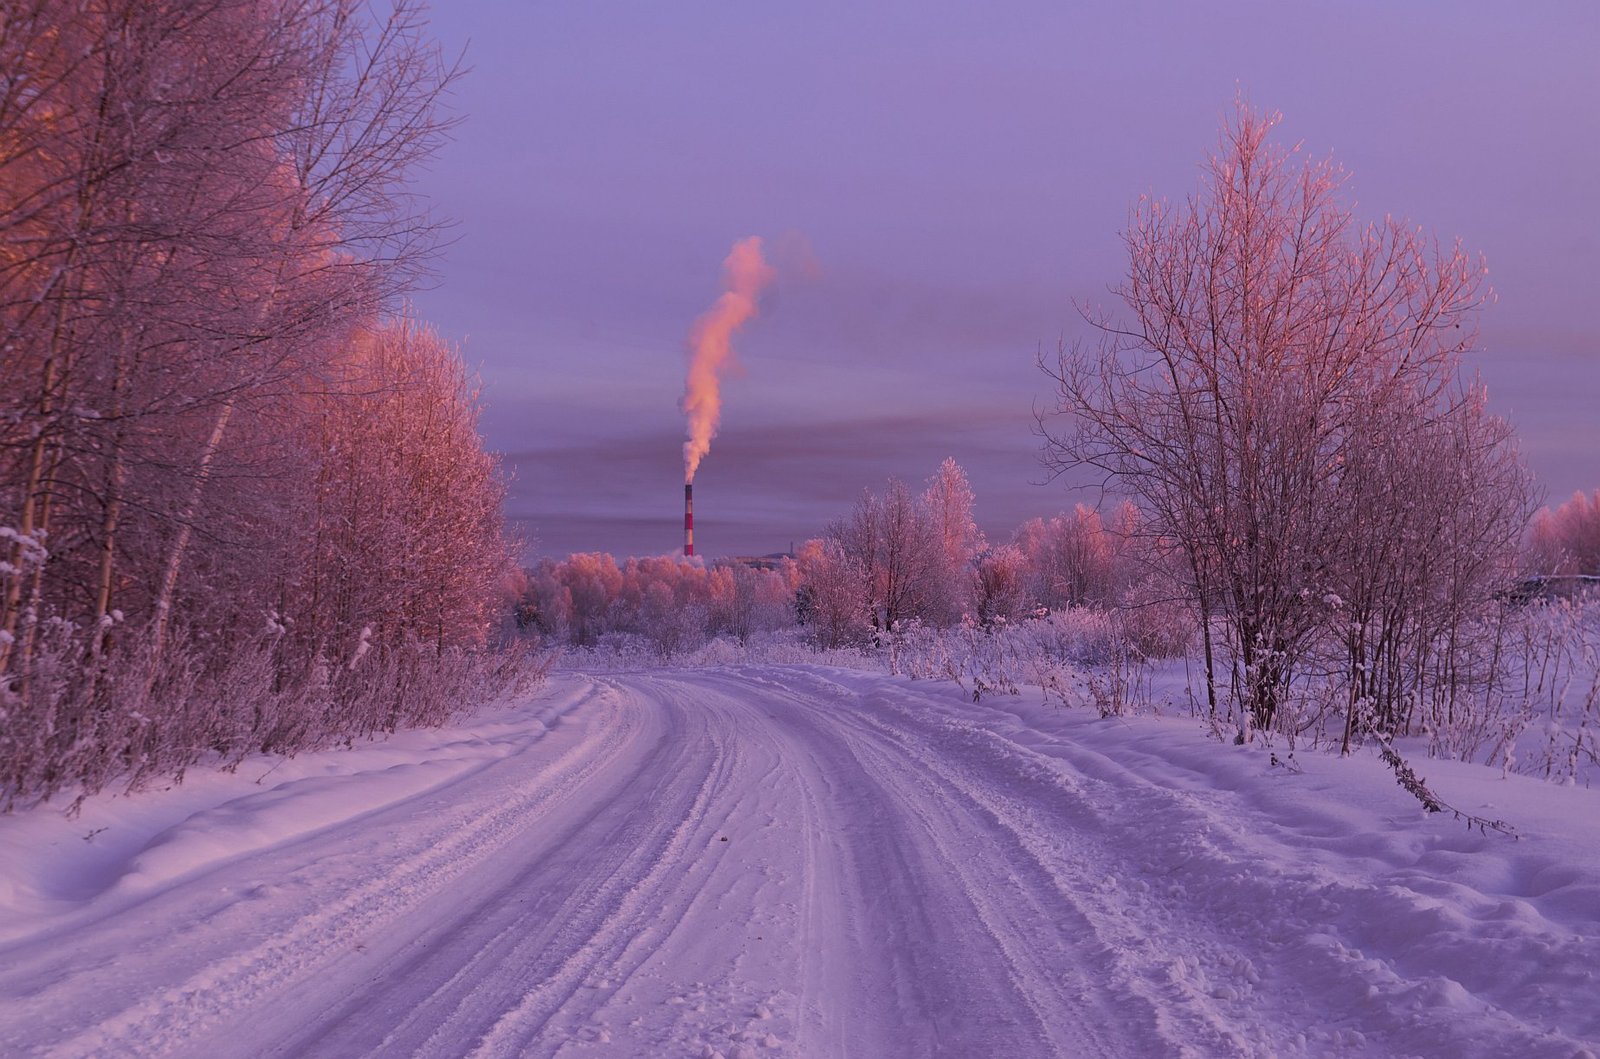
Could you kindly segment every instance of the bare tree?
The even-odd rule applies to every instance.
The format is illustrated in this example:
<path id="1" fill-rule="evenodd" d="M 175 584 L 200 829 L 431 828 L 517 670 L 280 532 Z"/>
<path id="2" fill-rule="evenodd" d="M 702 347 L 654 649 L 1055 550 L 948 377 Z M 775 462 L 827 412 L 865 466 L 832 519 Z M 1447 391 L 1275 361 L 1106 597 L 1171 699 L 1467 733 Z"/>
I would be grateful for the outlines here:
<path id="1" fill-rule="evenodd" d="M 420 8 L 404 0 L 375 23 L 357 0 L 211 0 L 175 6 L 119 0 L 93 5 L 39 0 L 8 8 L 0 33 L 0 236 L 0 345 L 6 352 L 0 455 L 0 493 L 15 516 L 0 577 L 0 673 L 27 647 L 42 613 L 103 623 L 113 609 L 149 621 L 152 657 L 161 654 L 191 543 L 215 512 L 247 505 L 259 489 L 213 497 L 218 482 L 262 479 L 260 431 L 232 446 L 242 406 L 259 416 L 287 390 L 301 386 L 349 330 L 405 284 L 424 260 L 433 227 L 404 191 L 404 172 L 436 146 L 447 124 L 437 116 L 436 100 L 453 73 L 423 36 Z"/>
<path id="2" fill-rule="evenodd" d="M 1429 721 L 1453 725 L 1463 692 L 1482 687 L 1490 674 L 1474 671 L 1477 629 L 1473 621 L 1514 573 L 1518 543 L 1531 506 L 1531 486 L 1508 424 L 1487 412 L 1485 389 L 1474 383 L 1457 399 L 1425 416 L 1415 406 L 1398 402 L 1367 408 L 1360 427 L 1365 443 L 1349 448 L 1340 474 L 1336 513 L 1339 547 L 1328 563 L 1327 624 L 1330 641 L 1341 645 L 1348 695 L 1344 742 L 1367 729 L 1389 736 L 1409 726 L 1419 706 L 1429 711 Z"/>
<path id="3" fill-rule="evenodd" d="M 267 228 L 272 154 L 262 138 L 293 80 L 293 57 L 263 24 L 254 5 L 214 0 L 180 9 L 127 2 L 91 6 L 42 2 L 7 17 L 0 41 L 8 74 L 0 118 L 6 132 L 0 154 L 0 229 L 8 250 L 0 276 L 0 344 L 6 349 L 7 420 L 20 424 L 26 436 L 0 450 L 0 484 L 18 513 L 17 537 L 51 538 L 52 546 L 27 577 L 8 577 L 0 601 L 0 669 L 15 646 L 26 657 L 36 620 L 17 633 L 24 597 L 35 620 L 43 608 L 99 622 L 109 610 L 124 514 L 164 506 L 140 487 L 137 469 L 171 464 L 183 414 L 199 389 L 225 382 L 233 366 L 206 360 L 216 336 L 239 331 L 239 304 L 253 295 L 243 269 Z"/>
<path id="4" fill-rule="evenodd" d="M 1307 162 L 1267 141 L 1278 116 L 1257 114 L 1241 103 L 1205 169 L 1200 191 L 1180 205 L 1141 199 L 1125 237 L 1130 271 L 1115 289 L 1127 308 L 1127 318 L 1092 317 L 1104 338 L 1098 345 L 1064 348 L 1054 363 L 1041 363 L 1056 382 L 1062 419 L 1042 418 L 1046 462 L 1056 470 L 1091 467 L 1141 505 L 1155 537 L 1182 557 L 1194 603 L 1223 622 L 1235 689 L 1255 727 L 1271 725 L 1284 690 L 1326 618 L 1330 563 L 1341 552 L 1342 532 L 1337 516 L 1346 463 L 1368 441 L 1360 429 L 1376 406 L 1425 420 L 1449 406 L 1459 355 L 1472 342 L 1468 314 L 1481 302 L 1483 265 L 1457 247 L 1441 247 L 1416 228 L 1393 219 L 1361 228 L 1337 198 L 1344 176 L 1332 162 Z"/>
<path id="5" fill-rule="evenodd" d="M 267 278 L 256 303 L 257 319 L 233 344 L 235 350 L 266 349 L 267 362 L 237 388 L 219 394 L 195 467 L 188 498 L 180 507 L 155 606 L 152 653 L 161 651 L 177 582 L 204 491 L 211 480 L 215 460 L 241 396 L 272 387 L 295 370 L 282 371 L 295 347 L 282 341 L 310 326 L 321 330 L 374 316 L 384 301 L 404 291 L 425 268 L 439 229 L 407 189 L 408 173 L 437 149 L 452 124 L 439 113 L 439 100 L 457 74 L 426 36 L 424 10 L 418 0 L 396 0 L 385 14 L 373 20 L 362 0 L 305 0 L 286 9 L 272 37 L 288 44 L 299 61 L 296 96 L 271 139 L 284 206 L 272 230 L 279 237 L 263 258 Z"/>
<path id="6" fill-rule="evenodd" d="M 202 0 L 180 4 L 22 0 L 0 16 L 0 706 L 8 715 L 0 757 L 25 762 L 0 779 L 0 796 L 125 768 L 176 767 L 206 747 L 297 746 L 330 730 L 363 731 L 376 715 L 325 710 L 324 691 L 371 705 L 390 691 L 383 718 L 439 716 L 440 686 L 401 659 L 464 657 L 484 641 L 508 547 L 498 523 L 499 474 L 476 432 L 476 397 L 454 352 L 423 328 L 377 323 L 425 265 L 437 228 L 407 190 L 406 175 L 440 143 L 448 127 L 437 101 L 455 73 L 425 36 L 421 5 L 408 0 L 375 9 L 360 0 Z M 195 701 L 203 681 L 228 683 L 238 707 Z M 347 660 L 346 676 L 331 675 L 328 658 Z"/>
<path id="7" fill-rule="evenodd" d="M 976 561 L 987 545 L 974 519 L 975 500 L 965 472 L 955 460 L 947 457 L 928 480 L 920 502 L 939 544 L 940 563 L 930 578 L 929 616 L 939 625 L 955 623 L 974 604 Z"/>
<path id="8" fill-rule="evenodd" d="M 914 618 L 937 620 L 946 606 L 943 596 L 944 548 L 939 526 L 903 482 L 893 478 L 881 496 L 865 490 L 849 516 L 830 525 L 826 533 L 862 579 L 870 624 L 878 632 L 890 632 L 897 623 Z"/>
<path id="9" fill-rule="evenodd" d="M 811 631 L 810 636 L 821 646 L 831 648 L 863 641 L 869 630 L 868 578 L 839 539 L 830 536 L 807 541 L 800 549 L 796 558 L 802 583 L 797 594 L 796 604 L 800 623 Z"/>

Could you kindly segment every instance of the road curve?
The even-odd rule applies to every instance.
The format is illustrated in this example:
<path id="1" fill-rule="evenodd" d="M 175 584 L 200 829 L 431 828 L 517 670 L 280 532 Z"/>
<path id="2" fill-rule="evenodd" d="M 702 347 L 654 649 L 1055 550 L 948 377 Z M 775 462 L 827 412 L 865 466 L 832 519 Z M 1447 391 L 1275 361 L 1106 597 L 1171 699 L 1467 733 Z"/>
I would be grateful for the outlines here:
<path id="1" fill-rule="evenodd" d="M 0 947 L 0 1028 L 20 1054 L 254 1056 L 1105 1056 L 1383 1053 L 1385 1023 L 1318 1036 L 1330 1008 L 1356 1020 L 1373 977 L 1319 942 L 1269 935 L 1240 912 L 1253 899 L 1308 903 L 1330 900 L 1326 876 L 1249 870 L 1239 836 L 1193 798 L 1063 747 L 1044 755 L 944 711 L 925 710 L 914 685 L 805 667 L 559 676 L 560 714 L 523 732 L 509 725 L 493 748 L 418 790 L 190 872 L 124 900 L 95 903 L 63 927 Z M 1480 1046 L 1559 1055 L 1572 1039 L 1529 1034 L 1518 1012 L 1493 1009 L 1472 1027 Z M 1233 887 L 1231 896 L 1185 890 L 1180 869 L 1199 867 Z"/>

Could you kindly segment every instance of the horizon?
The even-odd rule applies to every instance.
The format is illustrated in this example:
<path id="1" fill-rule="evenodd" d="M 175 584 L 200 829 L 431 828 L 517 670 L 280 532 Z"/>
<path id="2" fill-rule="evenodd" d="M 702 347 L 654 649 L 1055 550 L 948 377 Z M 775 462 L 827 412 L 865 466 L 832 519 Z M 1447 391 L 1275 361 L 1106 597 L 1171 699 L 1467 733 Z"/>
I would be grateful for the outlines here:
<path id="1" fill-rule="evenodd" d="M 459 226 L 417 311 L 462 347 L 486 385 L 485 437 L 516 474 L 506 513 L 538 540 L 529 556 L 588 550 L 641 555 L 670 550 L 679 537 L 685 346 L 692 325 L 721 292 L 720 265 L 737 239 L 764 236 L 779 276 L 734 342 L 742 371 L 724 377 L 721 431 L 700 469 L 697 548 L 709 555 L 760 552 L 811 536 L 892 475 L 918 484 L 948 455 L 966 467 L 990 535 L 1096 498 L 1044 480 L 1030 421 L 1051 394 L 1034 356 L 1086 335 L 1074 305 L 1103 303 L 1126 266 L 1118 235 L 1138 195 L 1186 196 L 1236 94 L 1285 117 L 1274 138 L 1336 160 L 1350 172 L 1345 198 L 1363 222 L 1398 215 L 1486 257 L 1497 301 L 1477 314 L 1481 340 L 1464 369 L 1483 373 L 1493 411 L 1510 419 L 1550 504 L 1600 486 L 1600 332 L 1579 281 L 1600 251 L 1600 207 L 1587 183 L 1600 166 L 1599 8 L 1573 3 L 1519 11 L 1483 3 L 1453 7 L 1448 18 L 1371 3 L 1291 10 L 1240 1 L 1217 7 L 1010 5 L 976 14 L 952 4 L 821 5 L 803 13 L 692 4 L 669 15 L 607 7 L 485 3 L 433 12 L 432 32 L 471 68 L 452 93 L 461 128 L 413 188 Z"/>

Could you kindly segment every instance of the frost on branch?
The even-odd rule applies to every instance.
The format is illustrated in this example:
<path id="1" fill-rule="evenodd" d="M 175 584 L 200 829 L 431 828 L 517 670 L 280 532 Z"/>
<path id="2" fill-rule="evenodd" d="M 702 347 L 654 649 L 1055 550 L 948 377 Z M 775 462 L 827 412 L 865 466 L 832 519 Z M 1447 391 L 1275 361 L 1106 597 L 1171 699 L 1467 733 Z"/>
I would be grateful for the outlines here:
<path id="1" fill-rule="evenodd" d="M 454 348 L 406 319 L 400 299 L 426 267 L 437 227 L 405 185 L 449 128 L 436 103 L 456 74 L 427 37 L 420 7 L 407 0 L 375 10 L 357 0 L 175 4 L 43 0 L 4 11 L 0 66 L 13 90 L 0 95 L 0 348 L 5 351 L 0 406 L 0 709 L 0 803 L 178 772 L 201 755 L 283 750 L 444 717 L 499 666 L 485 651 L 514 549 L 500 530 L 500 474 L 477 432 L 477 394 Z"/>
<path id="2" fill-rule="evenodd" d="M 1486 390 L 1461 369 L 1473 341 L 1472 316 L 1487 296 L 1483 261 L 1393 217 L 1363 225 L 1340 200 L 1346 176 L 1334 163 L 1277 146 L 1269 135 L 1280 119 L 1240 103 L 1207 164 L 1198 191 L 1181 202 L 1141 199 L 1125 237 L 1129 272 L 1117 287 L 1122 313 L 1086 313 L 1101 335 L 1097 343 L 1066 347 L 1042 368 L 1055 380 L 1059 406 L 1040 421 L 1047 461 L 1057 472 L 1089 470 L 1138 504 L 1146 539 L 1171 562 L 1199 619 L 1210 711 L 1242 704 L 1249 728 L 1272 730 L 1309 673 L 1347 681 L 1345 741 L 1409 729 L 1428 711 L 1450 717 L 1484 688 L 1482 623 L 1510 573 L 1529 507 L 1530 485 L 1508 425 L 1487 411 Z"/>

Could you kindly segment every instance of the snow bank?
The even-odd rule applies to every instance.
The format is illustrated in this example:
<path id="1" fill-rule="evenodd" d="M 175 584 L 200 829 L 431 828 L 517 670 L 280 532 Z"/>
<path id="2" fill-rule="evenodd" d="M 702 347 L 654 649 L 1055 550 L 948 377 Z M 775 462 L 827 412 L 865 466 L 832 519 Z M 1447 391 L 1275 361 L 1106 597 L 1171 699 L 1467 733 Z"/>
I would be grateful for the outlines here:
<path id="1" fill-rule="evenodd" d="M 76 815 L 50 803 L 0 817 L 0 944 L 58 927 L 84 912 L 98 915 L 209 867 L 270 849 L 430 791 L 500 758 L 526 749 L 582 701 L 576 689 L 540 699 L 534 705 L 488 711 L 452 727 L 405 731 L 343 750 L 318 751 L 288 758 L 256 754 L 232 768 L 192 767 L 181 783 L 124 795 L 105 791 L 85 799 Z"/>

